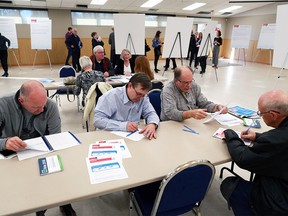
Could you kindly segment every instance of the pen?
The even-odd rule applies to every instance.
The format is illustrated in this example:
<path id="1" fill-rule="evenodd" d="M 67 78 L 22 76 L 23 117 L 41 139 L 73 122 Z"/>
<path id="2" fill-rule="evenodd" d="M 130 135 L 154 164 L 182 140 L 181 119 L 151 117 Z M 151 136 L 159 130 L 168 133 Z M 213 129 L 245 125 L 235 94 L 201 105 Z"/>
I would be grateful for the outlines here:
<path id="1" fill-rule="evenodd" d="M 253 119 L 252 122 L 249 126 L 247 130 L 246 129 L 245 134 L 248 134 L 249 131 L 254 124 L 254 123 Z"/>
<path id="2" fill-rule="evenodd" d="M 194 130 L 182 129 L 183 131 L 192 133 L 196 134 L 200 134 Z"/>
<path id="3" fill-rule="evenodd" d="M 134 131 L 133 131 L 126 135 L 126 137 L 128 137 L 132 135 L 133 134 L 138 131 L 138 129 Z"/>

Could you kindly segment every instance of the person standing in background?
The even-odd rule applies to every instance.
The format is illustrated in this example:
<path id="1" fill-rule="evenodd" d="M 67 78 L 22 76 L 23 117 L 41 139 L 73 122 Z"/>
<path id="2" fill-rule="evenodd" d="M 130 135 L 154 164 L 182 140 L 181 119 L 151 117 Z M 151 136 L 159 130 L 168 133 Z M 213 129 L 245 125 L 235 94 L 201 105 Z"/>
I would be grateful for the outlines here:
<path id="1" fill-rule="evenodd" d="M 220 46 L 222 45 L 222 41 L 221 32 L 219 29 L 216 34 L 216 37 L 214 39 L 213 54 L 212 59 L 212 65 L 213 63 L 212 67 L 218 68 L 218 62 L 219 58 Z"/>
<path id="2" fill-rule="evenodd" d="M 67 43 L 70 48 L 71 48 L 72 52 L 72 64 L 74 69 L 78 72 L 82 71 L 81 70 L 81 67 L 79 63 L 80 53 L 80 51 L 83 45 L 79 36 L 78 37 L 77 29 L 75 28 L 72 29 L 72 33 L 69 37 Z"/>
<path id="3" fill-rule="evenodd" d="M 4 71 L 3 77 L 8 77 L 9 73 L 8 75 L 8 51 L 7 51 L 10 46 L 10 40 L 8 39 L 0 33 L 0 59 L 2 67 Z M 7 45 L 8 43 L 8 47 Z"/>
<path id="4" fill-rule="evenodd" d="M 110 51 L 110 59 L 113 66 L 114 68 L 117 64 L 117 59 L 115 47 L 115 42 L 114 27 L 112 27 L 112 32 L 110 33 L 108 42 L 110 45 L 111 46 Z"/>
<path id="5" fill-rule="evenodd" d="M 163 44 L 160 39 L 160 37 L 161 31 L 158 30 L 155 35 L 154 39 L 152 41 L 152 46 L 154 49 L 154 71 L 157 73 L 161 70 L 157 69 L 157 66 L 160 55 L 162 55 L 161 50 L 162 44 Z"/>
<path id="6" fill-rule="evenodd" d="M 93 48 L 98 45 L 102 46 L 103 48 L 104 46 L 104 42 L 103 42 L 101 37 L 96 33 L 98 32 L 93 32 L 91 33 L 92 41 L 91 39 L 92 47 L 92 54 L 93 52 Z"/>
<path id="7" fill-rule="evenodd" d="M 68 27 L 68 30 L 66 34 L 65 35 L 65 44 L 67 48 L 67 52 L 68 51 L 65 63 L 65 65 L 69 65 L 69 61 L 71 56 L 72 56 L 72 52 L 71 47 L 70 48 L 67 42 L 68 42 L 68 39 L 72 33 L 72 27 Z"/>
<path id="8" fill-rule="evenodd" d="M 189 66 L 191 67 L 193 59 L 196 63 L 196 58 L 197 58 L 196 54 L 197 50 L 196 43 L 196 37 L 193 33 L 193 31 L 192 31 L 190 39 L 189 49 L 190 55 L 190 59 Z"/>

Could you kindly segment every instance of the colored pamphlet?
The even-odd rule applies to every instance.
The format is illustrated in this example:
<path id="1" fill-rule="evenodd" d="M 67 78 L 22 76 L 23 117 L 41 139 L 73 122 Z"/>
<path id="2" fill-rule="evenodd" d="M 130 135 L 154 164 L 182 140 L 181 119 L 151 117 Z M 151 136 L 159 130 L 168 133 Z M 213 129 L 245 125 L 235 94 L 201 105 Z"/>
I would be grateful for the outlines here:
<path id="1" fill-rule="evenodd" d="M 55 155 L 53 156 L 52 156 L 41 158 L 38 159 L 38 163 L 39 167 L 40 175 L 45 175 L 57 172 L 63 171 L 63 165 L 61 159 L 59 155 Z"/>

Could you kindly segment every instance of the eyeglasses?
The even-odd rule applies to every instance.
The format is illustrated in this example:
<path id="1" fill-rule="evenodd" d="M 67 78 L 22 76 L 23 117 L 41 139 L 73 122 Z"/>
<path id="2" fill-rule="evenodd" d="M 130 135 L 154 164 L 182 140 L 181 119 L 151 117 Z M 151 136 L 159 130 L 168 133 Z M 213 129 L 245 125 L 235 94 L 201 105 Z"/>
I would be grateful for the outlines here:
<path id="1" fill-rule="evenodd" d="M 192 84 L 193 81 L 184 81 L 178 80 L 181 84 L 185 85 L 189 85 Z"/>
<path id="2" fill-rule="evenodd" d="M 271 113 L 269 112 L 274 112 L 278 114 L 280 114 L 280 112 L 273 110 L 268 110 L 270 111 L 263 112 L 257 111 L 257 115 L 261 117 L 266 114 Z"/>
<path id="3" fill-rule="evenodd" d="M 145 97 L 146 94 L 145 94 L 138 92 L 132 85 L 132 87 L 134 90 L 138 98 L 139 97 Z"/>

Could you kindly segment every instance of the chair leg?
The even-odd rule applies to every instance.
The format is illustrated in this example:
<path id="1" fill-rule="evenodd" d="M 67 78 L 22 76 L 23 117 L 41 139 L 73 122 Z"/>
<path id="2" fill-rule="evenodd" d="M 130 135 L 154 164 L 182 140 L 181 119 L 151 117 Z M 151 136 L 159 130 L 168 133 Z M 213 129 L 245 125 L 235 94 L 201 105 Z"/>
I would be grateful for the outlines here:
<path id="1" fill-rule="evenodd" d="M 132 214 L 133 206 L 134 192 L 133 191 L 129 193 L 129 216 L 133 215 Z"/>
<path id="2" fill-rule="evenodd" d="M 196 216 L 201 216 L 200 209 L 199 207 L 195 207 L 191 210 L 195 213 Z"/>

